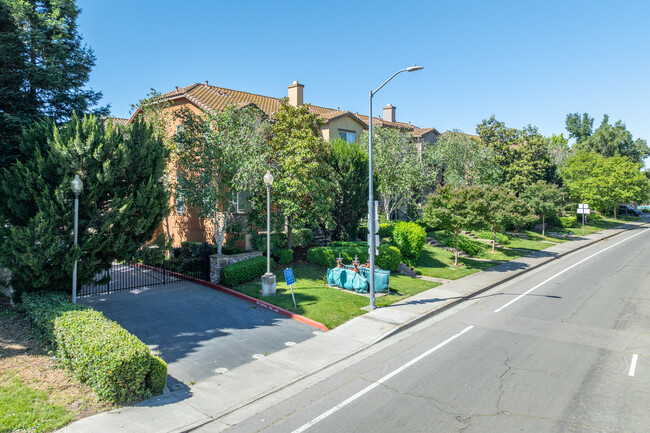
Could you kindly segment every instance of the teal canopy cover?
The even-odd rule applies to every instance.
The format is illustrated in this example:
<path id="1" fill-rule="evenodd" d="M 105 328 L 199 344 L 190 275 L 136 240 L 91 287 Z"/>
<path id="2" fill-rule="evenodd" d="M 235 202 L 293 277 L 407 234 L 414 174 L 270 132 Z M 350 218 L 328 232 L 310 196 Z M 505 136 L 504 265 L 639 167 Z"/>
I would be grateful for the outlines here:
<path id="1" fill-rule="evenodd" d="M 327 283 L 350 290 L 354 290 L 361 293 L 367 293 L 369 289 L 369 285 L 367 279 L 362 275 L 351 270 L 348 270 L 344 268 L 332 268 L 327 270 Z"/>

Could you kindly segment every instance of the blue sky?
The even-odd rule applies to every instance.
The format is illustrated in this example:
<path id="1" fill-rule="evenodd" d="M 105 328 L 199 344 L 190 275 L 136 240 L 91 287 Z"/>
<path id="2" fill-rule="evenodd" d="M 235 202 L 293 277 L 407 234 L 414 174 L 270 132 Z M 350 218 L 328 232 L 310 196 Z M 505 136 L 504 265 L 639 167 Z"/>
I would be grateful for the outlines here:
<path id="1" fill-rule="evenodd" d="M 368 114 L 368 91 L 377 87 L 395 71 L 414 64 L 425 66 L 423 71 L 401 74 L 375 96 L 374 113 L 389 103 L 397 107 L 396 120 L 440 130 L 457 129 L 473 134 L 477 123 L 493 114 L 510 127 L 537 126 L 544 135 L 566 133 L 564 123 L 567 112 L 588 112 L 598 125 L 606 112 L 612 121 L 623 120 L 635 138 L 650 139 L 650 80 L 650 1 L 424 1 L 420 2 L 398 1 L 254 1 L 78 0 L 82 10 L 78 23 L 85 42 L 94 50 L 97 60 L 88 85 L 104 94 L 103 104 L 110 103 L 113 116 L 128 117 L 131 105 L 153 88 L 161 92 L 207 80 L 214 85 L 277 97 L 287 96 L 287 85 L 296 80 L 305 85 L 305 102 Z"/>

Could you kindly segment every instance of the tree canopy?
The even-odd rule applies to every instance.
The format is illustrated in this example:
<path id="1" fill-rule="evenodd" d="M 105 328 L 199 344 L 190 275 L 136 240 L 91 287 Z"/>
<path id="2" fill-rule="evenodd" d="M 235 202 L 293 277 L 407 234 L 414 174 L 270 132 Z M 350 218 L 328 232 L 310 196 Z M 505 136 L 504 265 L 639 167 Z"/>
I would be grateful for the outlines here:
<path id="1" fill-rule="evenodd" d="M 89 283 L 99 271 L 109 269 L 113 260 L 127 260 L 133 256 L 142 243 L 149 241 L 167 213 L 169 196 L 162 179 L 167 160 L 168 151 L 159 139 L 155 139 L 151 128 L 139 121 L 126 128 L 116 126 L 111 122 L 105 123 L 93 116 L 79 118 L 74 115 L 69 122 L 57 127 L 52 120 L 39 122 L 24 133 L 21 143 L 21 150 L 26 157 L 23 162 L 16 162 L 2 174 L 0 185 L 5 204 L 0 209 L 3 233 L 0 237 L 0 262 L 12 272 L 11 284 L 18 294 L 25 290 L 71 290 L 71 271 L 75 259 L 79 259 L 79 284 Z M 74 195 L 69 184 L 76 173 L 85 184 L 79 198 L 79 247 L 73 248 Z"/>
<path id="2" fill-rule="evenodd" d="M 547 183 L 543 181 L 539 181 L 534 184 L 529 186 L 520 196 L 533 210 L 537 216 L 541 218 L 542 222 L 542 236 L 545 236 L 545 220 L 546 216 L 557 214 L 561 210 L 564 199 L 564 193 L 557 185 Z"/>
<path id="3" fill-rule="evenodd" d="M 475 137 L 455 131 L 443 133 L 433 146 L 429 146 L 432 153 L 431 157 L 436 166 L 444 168 L 444 182 L 455 186 L 468 185 L 487 185 L 496 184 L 501 180 L 502 170 L 497 163 L 497 157 L 494 149 L 484 145 Z"/>
<path id="4" fill-rule="evenodd" d="M 101 98 L 101 93 L 85 88 L 91 70 L 95 63 L 93 51 L 82 43 L 81 35 L 77 31 L 76 20 L 80 11 L 73 0 L 0 0 L 0 89 L 0 166 L 7 166 L 20 155 L 19 144 L 21 129 L 30 126 L 38 117 L 48 117 L 58 122 L 68 121 L 74 112 L 88 114 Z M 95 109 L 96 114 L 107 115 L 108 107 Z"/>
<path id="5" fill-rule="evenodd" d="M 458 265 L 458 237 L 461 231 L 474 229 L 483 227 L 486 223 L 482 217 L 487 210 L 482 188 L 478 186 L 469 186 L 455 187 L 451 185 L 445 185 L 438 188 L 435 193 L 429 195 L 428 199 L 423 208 L 423 220 L 432 226 L 441 228 L 453 233 L 455 242 L 455 265 Z"/>
<path id="6" fill-rule="evenodd" d="M 329 146 L 323 141 L 319 128 L 320 122 L 317 116 L 309 112 L 309 104 L 295 107 L 289 104 L 287 97 L 281 101 L 280 109 L 274 114 L 273 133 L 269 146 L 269 152 L 266 159 L 275 180 L 271 188 L 272 201 L 288 221 L 287 246 L 290 250 L 292 246 L 292 229 L 313 225 L 322 225 L 329 229 L 335 228 L 331 213 L 333 205 L 334 189 L 329 180 L 329 167 L 326 163 L 330 156 Z"/>
<path id="7" fill-rule="evenodd" d="M 566 123 L 566 127 L 569 132 L 569 136 L 576 139 L 575 149 L 579 151 L 596 152 L 606 157 L 621 156 L 625 156 L 634 162 L 641 163 L 646 157 L 650 156 L 650 147 L 648 147 L 646 140 L 640 139 L 634 140 L 632 135 L 626 128 L 625 124 L 620 120 L 613 125 L 609 124 L 609 116 L 605 114 L 599 127 L 593 131 L 593 118 L 589 117 L 588 113 L 583 113 L 582 119 L 578 113 L 567 114 Z"/>
<path id="8" fill-rule="evenodd" d="M 178 116 L 182 126 L 175 135 L 175 165 L 178 171 L 175 184 L 177 196 L 182 196 L 186 203 L 194 209 L 200 218 L 211 221 L 215 243 L 220 254 L 227 228 L 233 221 L 234 210 L 232 203 L 242 195 L 261 191 L 269 127 L 264 114 L 256 108 L 228 106 L 222 111 L 204 113 L 199 115 L 188 109 L 179 111 Z"/>
<path id="9" fill-rule="evenodd" d="M 521 130 L 506 127 L 504 123 L 497 121 L 494 116 L 477 125 L 477 132 L 484 144 L 492 148 L 496 154 L 496 163 L 502 168 L 502 184 L 519 194 L 530 185 L 540 180 L 550 180 L 554 178 L 554 167 L 549 156 L 549 139 L 541 135 L 536 127 L 529 125 Z"/>
<path id="10" fill-rule="evenodd" d="M 373 131 L 373 171 L 377 181 L 377 187 L 386 218 L 389 219 L 394 210 L 414 204 L 423 193 L 426 186 L 431 184 L 431 180 L 435 178 L 434 166 L 429 165 L 421 156 L 418 145 L 409 134 L 393 128 L 383 127 L 375 127 Z M 364 131 L 360 140 L 367 153 L 369 143 L 368 131 Z"/>
<path id="11" fill-rule="evenodd" d="M 641 170 L 642 164 L 635 162 L 624 156 L 605 157 L 597 152 L 578 152 L 567 161 L 561 172 L 566 187 L 571 198 L 577 202 L 589 204 L 591 208 L 601 211 L 612 207 L 616 217 L 616 208 L 619 203 L 640 202 L 647 200 L 650 189 L 650 184 L 647 178 Z"/>

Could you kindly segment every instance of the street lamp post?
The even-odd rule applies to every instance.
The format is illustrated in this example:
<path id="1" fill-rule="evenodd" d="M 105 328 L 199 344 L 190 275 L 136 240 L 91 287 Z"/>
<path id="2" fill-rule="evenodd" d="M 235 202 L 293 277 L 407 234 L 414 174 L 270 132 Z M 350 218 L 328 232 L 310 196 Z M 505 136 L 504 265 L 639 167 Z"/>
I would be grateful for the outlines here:
<path id="1" fill-rule="evenodd" d="M 374 201 L 373 163 L 373 147 L 372 142 L 373 138 L 372 127 L 372 106 L 373 96 L 391 80 L 397 75 L 403 72 L 411 72 L 423 69 L 423 66 L 413 66 L 400 70 L 395 73 L 380 85 L 377 89 L 369 92 L 369 189 L 368 214 L 369 260 L 370 270 L 369 275 L 370 297 L 370 303 L 369 308 L 375 309 L 375 256 L 376 248 L 375 235 L 377 231 Z"/>
<path id="2" fill-rule="evenodd" d="M 74 246 L 76 247 L 78 243 L 78 197 L 81 192 L 83 187 L 83 183 L 78 174 L 74 176 L 76 177 L 71 181 L 71 187 L 72 191 L 75 195 L 74 208 Z M 75 258 L 73 271 L 72 292 L 72 302 L 76 304 L 77 286 L 77 261 Z"/>
<path id="3" fill-rule="evenodd" d="M 263 178 L 263 180 L 267 190 L 267 273 L 262 276 L 262 296 L 274 296 L 276 293 L 276 276 L 271 272 L 270 265 L 270 240 L 271 236 L 270 229 L 270 189 L 273 182 L 273 177 L 271 173 L 267 171 Z"/>

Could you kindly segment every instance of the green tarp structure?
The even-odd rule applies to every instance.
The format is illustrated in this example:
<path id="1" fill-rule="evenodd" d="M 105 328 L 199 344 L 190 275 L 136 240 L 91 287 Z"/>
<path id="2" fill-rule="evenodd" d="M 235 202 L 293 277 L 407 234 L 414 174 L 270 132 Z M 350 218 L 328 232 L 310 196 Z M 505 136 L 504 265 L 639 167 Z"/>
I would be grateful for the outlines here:
<path id="1" fill-rule="evenodd" d="M 361 267 L 358 273 L 350 269 L 342 268 L 332 268 L 327 270 L 327 280 L 328 284 L 335 285 L 350 290 L 354 290 L 361 293 L 367 293 L 369 290 L 369 275 L 370 273 L 368 268 Z M 375 292 L 388 292 L 390 271 L 375 270 Z"/>

